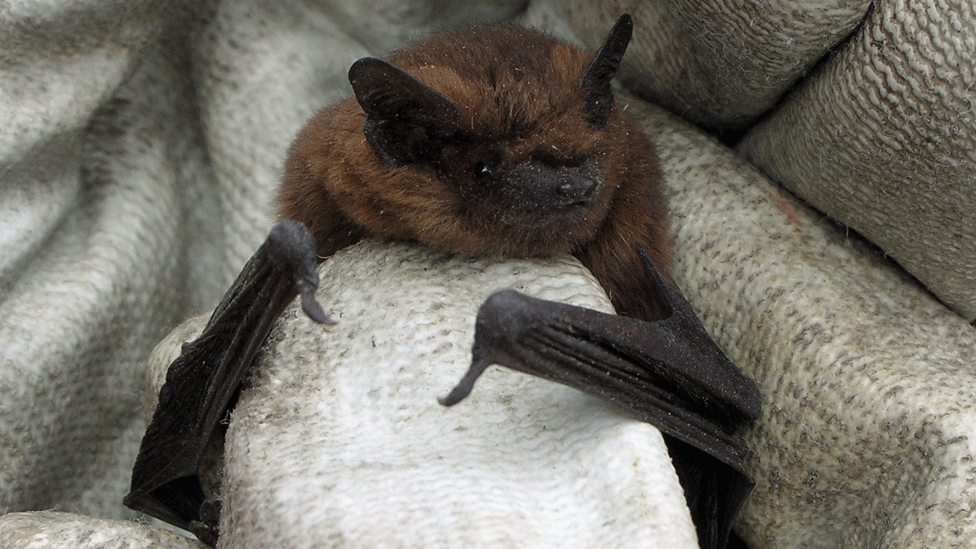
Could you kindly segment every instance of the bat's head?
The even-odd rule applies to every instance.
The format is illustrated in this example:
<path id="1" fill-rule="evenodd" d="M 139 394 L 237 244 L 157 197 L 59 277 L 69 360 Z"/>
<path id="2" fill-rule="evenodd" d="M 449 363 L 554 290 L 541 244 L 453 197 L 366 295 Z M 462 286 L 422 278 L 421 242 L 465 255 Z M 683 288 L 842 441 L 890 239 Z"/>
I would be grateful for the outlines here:
<path id="1" fill-rule="evenodd" d="M 334 146 L 343 150 L 346 172 L 326 183 L 340 211 L 371 235 L 417 241 L 437 248 L 477 254 L 537 256 L 574 251 L 597 236 L 623 180 L 639 170 L 640 159 L 653 154 L 649 148 L 633 145 L 634 127 L 626 124 L 615 106 L 610 84 L 633 33 L 629 15 L 620 18 L 596 53 L 587 52 L 538 32 L 516 27 L 492 27 L 458 31 L 392 54 L 389 62 L 374 58 L 359 59 L 348 71 L 356 101 L 339 106 L 331 132 L 343 134 Z"/>

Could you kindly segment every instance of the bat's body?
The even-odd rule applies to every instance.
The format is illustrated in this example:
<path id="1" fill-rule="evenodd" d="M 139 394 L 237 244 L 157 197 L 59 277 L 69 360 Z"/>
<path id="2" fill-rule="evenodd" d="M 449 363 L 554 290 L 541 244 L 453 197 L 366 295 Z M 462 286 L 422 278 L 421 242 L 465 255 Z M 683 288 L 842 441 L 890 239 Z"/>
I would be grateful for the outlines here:
<path id="1" fill-rule="evenodd" d="M 669 263 L 665 211 L 653 145 L 614 103 L 610 84 L 631 36 L 631 20 L 623 15 L 595 55 L 536 32 L 510 26 L 460 31 L 393 54 L 388 62 L 372 58 L 360 59 L 349 71 L 356 97 L 323 110 L 302 130 L 289 151 L 279 200 L 282 218 L 303 222 L 314 238 L 314 246 L 300 225 L 286 221 L 275 229 L 215 313 L 206 332 L 173 363 L 134 470 L 128 503 L 215 542 L 214 504 L 200 491 L 196 477 L 204 447 L 218 432 L 246 370 L 283 306 L 302 290 L 304 308 L 314 320 L 325 320 L 310 295 L 313 247 L 320 260 L 366 237 L 411 241 L 449 252 L 525 257 L 572 253 L 598 278 L 618 312 L 637 321 L 505 294 L 488 300 L 479 315 L 472 371 L 443 402 L 449 405 L 463 399 L 484 367 L 495 362 L 545 377 L 618 402 L 665 432 L 703 547 L 724 547 L 731 524 L 752 484 L 741 466 L 746 449 L 732 431 L 758 415 L 759 394 L 712 343 L 664 271 Z M 186 395 L 205 393 L 202 404 Z"/>

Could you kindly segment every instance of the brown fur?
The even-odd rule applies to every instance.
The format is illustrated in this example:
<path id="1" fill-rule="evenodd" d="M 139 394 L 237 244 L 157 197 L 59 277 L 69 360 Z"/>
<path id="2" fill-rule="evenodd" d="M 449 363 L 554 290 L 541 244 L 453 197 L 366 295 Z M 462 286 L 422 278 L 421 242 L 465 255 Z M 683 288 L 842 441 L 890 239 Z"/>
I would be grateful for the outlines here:
<path id="1" fill-rule="evenodd" d="M 363 134 L 366 115 L 354 97 L 319 112 L 298 135 L 289 152 L 279 198 L 280 216 L 305 223 L 315 237 L 322 259 L 366 236 L 416 242 L 451 252 L 516 256 L 546 256 L 570 251 L 594 273 L 620 313 L 647 319 L 660 315 L 656 291 L 646 275 L 637 250 L 639 244 L 665 269 L 669 260 L 665 210 L 655 152 L 647 137 L 615 105 L 605 128 L 597 128 L 584 117 L 580 77 L 594 55 L 535 32 L 513 26 L 457 31 L 393 54 L 389 61 L 456 103 L 460 113 L 459 136 L 499 154 L 502 163 L 533 158 L 572 166 L 583 162 L 601 185 L 584 213 L 571 218 L 539 212 L 513 212 L 504 205 L 487 204 L 489 192 L 454 180 L 454 173 L 440 173 L 424 164 L 390 165 L 381 160 Z M 460 179 L 472 154 L 463 153 L 456 162 Z"/>

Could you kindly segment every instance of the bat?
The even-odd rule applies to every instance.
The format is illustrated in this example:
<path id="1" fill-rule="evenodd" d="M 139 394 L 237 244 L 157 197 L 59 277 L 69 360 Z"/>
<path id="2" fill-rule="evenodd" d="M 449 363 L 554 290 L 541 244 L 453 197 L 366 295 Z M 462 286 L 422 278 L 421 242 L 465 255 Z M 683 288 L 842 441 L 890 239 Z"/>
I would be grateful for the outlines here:
<path id="1" fill-rule="evenodd" d="M 748 450 L 735 432 L 759 416 L 761 398 L 754 383 L 739 372 L 709 337 L 666 272 L 669 262 L 666 210 L 653 145 L 615 104 L 611 83 L 632 36 L 633 20 L 623 14 L 594 54 L 541 33 L 509 25 L 459 30 L 391 54 L 388 60 L 364 57 L 348 71 L 354 97 L 318 112 L 297 136 L 288 153 L 278 201 L 281 221 L 242 271 L 198 339 L 186 345 L 170 369 L 133 470 L 131 491 L 123 503 L 195 533 L 204 543 L 216 543 L 219 501 L 203 491 L 199 477 L 204 450 L 224 435 L 222 426 L 259 349 L 282 309 L 300 294 L 304 311 L 316 322 L 329 322 L 314 298 L 316 262 L 366 237 L 415 242 L 439 250 L 466 254 L 526 257 L 572 253 L 597 277 L 620 315 L 608 315 L 504 292 L 490 297 L 478 312 L 472 369 L 440 403 L 451 406 L 465 397 L 487 365 L 498 364 L 564 383 L 616 403 L 663 431 L 703 548 L 725 547 L 735 518 L 753 484 L 743 465 Z"/>

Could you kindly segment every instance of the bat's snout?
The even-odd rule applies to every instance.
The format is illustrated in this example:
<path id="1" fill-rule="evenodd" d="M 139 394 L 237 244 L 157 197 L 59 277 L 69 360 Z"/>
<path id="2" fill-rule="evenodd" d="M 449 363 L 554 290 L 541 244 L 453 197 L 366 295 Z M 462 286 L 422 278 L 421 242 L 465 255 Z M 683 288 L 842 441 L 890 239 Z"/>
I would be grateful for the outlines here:
<path id="1" fill-rule="evenodd" d="M 521 165 L 517 171 L 522 204 L 545 208 L 573 206 L 585 206 L 593 200 L 599 187 L 599 182 L 585 174 L 581 168 L 577 167 L 550 166 L 544 163 L 532 161 Z"/>
<path id="2" fill-rule="evenodd" d="M 556 194 L 569 202 L 576 204 L 584 204 L 590 202 L 595 194 L 599 184 L 594 180 L 581 174 L 574 174 L 566 178 L 563 183 L 556 188 Z"/>

